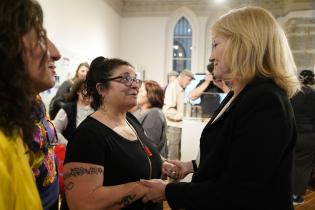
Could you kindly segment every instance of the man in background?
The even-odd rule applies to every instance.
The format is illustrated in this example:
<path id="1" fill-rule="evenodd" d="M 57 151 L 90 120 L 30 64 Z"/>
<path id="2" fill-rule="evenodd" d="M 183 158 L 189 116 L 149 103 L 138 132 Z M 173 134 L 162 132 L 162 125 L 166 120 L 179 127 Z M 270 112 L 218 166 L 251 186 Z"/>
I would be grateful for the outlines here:
<path id="1" fill-rule="evenodd" d="M 179 75 L 177 79 L 170 83 L 167 87 L 165 92 L 165 96 L 163 110 L 167 120 L 167 126 L 168 124 L 167 130 L 168 152 L 168 159 L 180 159 L 180 145 L 181 141 L 182 123 L 184 112 L 184 90 L 191 82 L 194 78 L 194 76 L 190 70 L 183 70 Z"/>

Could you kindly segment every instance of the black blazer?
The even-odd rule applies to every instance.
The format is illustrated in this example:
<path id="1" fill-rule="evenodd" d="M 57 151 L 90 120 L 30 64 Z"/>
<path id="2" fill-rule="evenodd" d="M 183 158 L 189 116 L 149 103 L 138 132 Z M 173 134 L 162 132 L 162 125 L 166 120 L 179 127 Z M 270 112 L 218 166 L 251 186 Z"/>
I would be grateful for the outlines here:
<path id="1" fill-rule="evenodd" d="M 293 150 L 296 139 L 296 132 L 294 116 L 289 100 L 285 93 L 271 80 L 257 78 L 247 85 L 232 102 L 227 110 L 215 121 L 211 120 L 203 130 L 200 141 L 200 162 L 198 170 L 194 175 L 191 183 L 171 183 L 166 186 L 166 197 L 171 209 L 203 210 L 207 209 L 216 210 L 220 209 L 229 210 L 289 210 L 293 209 L 291 198 L 291 177 Z M 212 119 L 221 111 L 217 110 Z"/>

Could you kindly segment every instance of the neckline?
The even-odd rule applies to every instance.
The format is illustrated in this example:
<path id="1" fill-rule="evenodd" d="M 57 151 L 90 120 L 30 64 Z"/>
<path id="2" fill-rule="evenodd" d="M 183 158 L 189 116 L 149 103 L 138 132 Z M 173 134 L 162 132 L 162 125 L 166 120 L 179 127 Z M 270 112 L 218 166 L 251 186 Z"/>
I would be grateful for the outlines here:
<path id="1" fill-rule="evenodd" d="M 127 142 L 136 143 L 140 140 L 138 138 L 131 140 L 132 139 L 128 139 L 116 132 L 112 129 L 103 123 L 91 116 L 89 116 L 86 118 L 92 119 L 92 120 L 97 122 L 99 124 L 104 127 L 108 130 L 109 130 L 117 136 L 121 138 L 118 138 Z"/>

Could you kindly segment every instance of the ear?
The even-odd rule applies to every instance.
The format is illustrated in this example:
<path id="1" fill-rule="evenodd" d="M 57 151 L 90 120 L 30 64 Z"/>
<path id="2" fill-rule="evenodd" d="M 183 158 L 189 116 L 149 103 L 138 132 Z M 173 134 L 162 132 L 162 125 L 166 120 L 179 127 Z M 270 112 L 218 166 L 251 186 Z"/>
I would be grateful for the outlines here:
<path id="1" fill-rule="evenodd" d="M 104 92 L 105 92 L 105 88 L 104 87 L 101 83 L 97 83 L 96 85 L 96 89 L 98 93 L 98 94 L 103 96 Z"/>

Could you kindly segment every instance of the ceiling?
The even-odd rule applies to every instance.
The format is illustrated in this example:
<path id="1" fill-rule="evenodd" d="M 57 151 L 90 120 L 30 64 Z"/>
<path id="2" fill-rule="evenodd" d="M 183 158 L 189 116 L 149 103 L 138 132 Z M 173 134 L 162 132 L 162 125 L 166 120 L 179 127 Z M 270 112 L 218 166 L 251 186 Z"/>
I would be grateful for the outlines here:
<path id="1" fill-rule="evenodd" d="M 291 11 L 298 10 L 315 10 L 315 0 L 225 0 L 225 3 L 216 3 L 216 0 L 104 0 L 117 11 L 120 15 L 124 17 L 133 16 L 166 16 L 170 14 L 180 7 L 187 7 L 197 14 L 197 15 L 206 16 L 212 11 L 217 10 L 224 10 L 232 8 L 237 7 L 248 5 L 252 5 L 261 6 L 270 10 L 276 16 L 282 16 L 286 14 Z"/>

